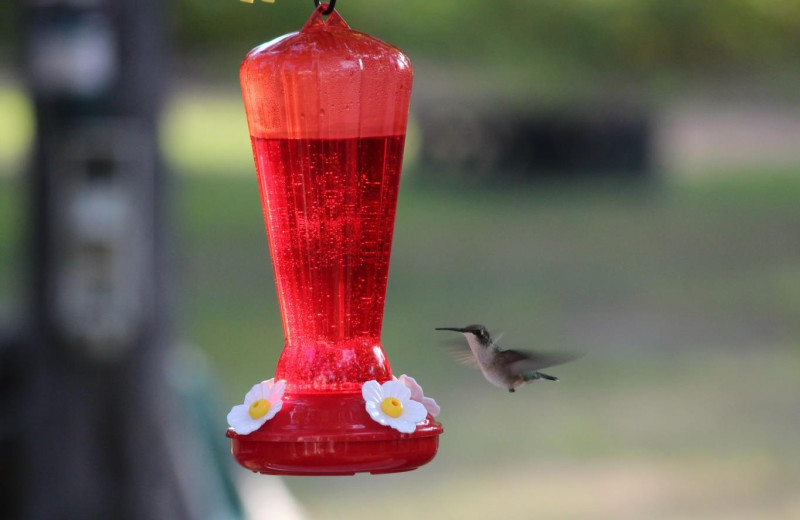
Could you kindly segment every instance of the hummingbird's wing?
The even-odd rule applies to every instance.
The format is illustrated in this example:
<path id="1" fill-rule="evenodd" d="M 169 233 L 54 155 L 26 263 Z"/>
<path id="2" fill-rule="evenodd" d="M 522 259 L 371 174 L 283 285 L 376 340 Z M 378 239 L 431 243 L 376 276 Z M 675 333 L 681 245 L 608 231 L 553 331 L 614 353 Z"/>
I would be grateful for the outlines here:
<path id="1" fill-rule="evenodd" d="M 582 357 L 582 354 L 577 353 L 538 352 L 523 350 L 517 350 L 509 349 L 497 353 L 498 358 L 500 358 L 505 365 L 510 367 L 511 371 L 515 374 L 522 374 L 565 363 Z"/>
<path id="2" fill-rule="evenodd" d="M 446 347 L 451 355 L 461 364 L 468 366 L 472 368 L 479 369 L 478 363 L 469 347 L 465 342 L 463 338 L 459 339 L 443 340 L 439 343 Z"/>

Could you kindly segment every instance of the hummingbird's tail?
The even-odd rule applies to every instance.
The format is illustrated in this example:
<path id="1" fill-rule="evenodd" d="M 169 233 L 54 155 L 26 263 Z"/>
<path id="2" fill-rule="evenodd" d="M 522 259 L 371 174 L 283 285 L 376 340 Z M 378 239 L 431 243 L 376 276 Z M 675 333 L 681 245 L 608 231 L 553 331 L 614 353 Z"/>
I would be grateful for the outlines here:
<path id="1" fill-rule="evenodd" d="M 558 382 L 560 380 L 556 377 L 536 371 L 530 372 L 523 375 L 523 378 L 525 382 L 533 381 L 541 379 Z"/>

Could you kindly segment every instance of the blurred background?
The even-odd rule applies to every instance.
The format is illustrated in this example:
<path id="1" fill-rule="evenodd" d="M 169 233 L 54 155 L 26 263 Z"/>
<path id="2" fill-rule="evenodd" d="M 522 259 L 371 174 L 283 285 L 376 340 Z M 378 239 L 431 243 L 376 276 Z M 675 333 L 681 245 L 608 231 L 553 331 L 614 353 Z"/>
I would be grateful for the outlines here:
<path id="1" fill-rule="evenodd" d="M 31 0 L 0 3 L 0 453 L 3 469 L 0 508 L 3 518 L 325 518 L 706 519 L 788 519 L 800 517 L 800 210 L 800 3 L 792 0 L 458 0 L 378 2 L 339 0 L 337 9 L 352 27 L 398 45 L 412 58 L 416 74 L 382 340 L 395 373 L 412 373 L 443 408 L 440 453 L 430 465 L 408 474 L 330 478 L 251 478 L 227 456 L 225 414 L 255 382 L 272 376 L 283 338 L 238 79 L 238 65 L 251 47 L 301 27 L 314 8 L 310 0 L 249 5 L 232 0 L 109 2 L 98 0 Z M 451 360 L 434 328 L 478 322 L 504 333 L 503 346 L 586 352 L 586 358 L 551 371 L 562 379 L 508 394 Z"/>

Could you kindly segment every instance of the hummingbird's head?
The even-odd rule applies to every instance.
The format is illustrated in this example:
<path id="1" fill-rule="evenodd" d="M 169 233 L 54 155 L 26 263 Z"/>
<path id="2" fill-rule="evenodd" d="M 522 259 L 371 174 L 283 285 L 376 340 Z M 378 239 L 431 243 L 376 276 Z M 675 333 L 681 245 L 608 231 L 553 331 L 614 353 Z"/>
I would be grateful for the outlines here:
<path id="1" fill-rule="evenodd" d="M 474 324 L 461 328 L 454 328 L 450 327 L 444 328 L 438 328 L 435 330 L 450 330 L 460 332 L 468 336 L 471 335 L 475 337 L 483 347 L 487 347 L 492 343 L 491 337 L 487 329 L 482 325 Z"/>

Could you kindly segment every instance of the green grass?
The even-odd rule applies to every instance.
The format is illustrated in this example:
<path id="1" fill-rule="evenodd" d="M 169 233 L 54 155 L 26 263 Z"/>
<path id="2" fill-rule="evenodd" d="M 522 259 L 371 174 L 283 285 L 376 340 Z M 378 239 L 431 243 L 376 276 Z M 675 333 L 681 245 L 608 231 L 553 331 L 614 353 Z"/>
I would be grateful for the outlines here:
<path id="1" fill-rule="evenodd" d="M 251 170 L 253 165 L 247 124 L 241 98 L 228 95 L 222 95 L 192 90 L 173 97 L 164 114 L 162 129 L 164 149 L 172 165 L 179 171 L 220 175 L 238 174 Z"/>
<path id="2" fill-rule="evenodd" d="M 21 196 L 22 188 L 19 178 L 0 176 L 0 323 L 4 323 L 5 313 L 13 315 L 21 303 L 22 252 L 23 224 L 23 201 Z"/>
<path id="3" fill-rule="evenodd" d="M 800 183 L 787 178 L 746 183 L 679 186 L 641 193 L 597 187 L 458 192 L 426 185 L 417 179 L 401 189 L 383 336 L 394 371 L 414 374 L 442 406 L 445 429 L 438 457 L 427 467 L 405 475 L 327 479 L 288 478 L 287 483 L 314 518 L 350 518 L 378 511 L 384 519 L 430 514 L 438 518 L 486 518 L 516 499 L 521 500 L 505 518 L 739 518 L 790 519 L 799 511 L 796 495 L 797 467 L 796 419 L 800 414 L 796 393 L 800 379 L 799 329 L 800 247 L 794 238 L 799 218 Z M 181 177 L 178 204 L 180 220 L 180 329 L 207 354 L 223 382 L 224 401 L 237 402 L 251 383 L 272 375 L 283 340 L 255 179 L 239 176 Z M 462 325 L 474 320 L 505 331 L 505 345 L 580 350 L 589 354 L 578 362 L 552 370 L 563 382 L 537 385 L 511 395 L 491 386 L 469 369 L 456 364 L 441 346 L 434 326 Z M 5 274 L 19 240 L 20 184 L 5 178 L 0 191 L 0 264 Z M 3 274 L 4 290 L 13 277 Z"/>
<path id="4" fill-rule="evenodd" d="M 29 100 L 22 90 L 11 85 L 0 83 L 0 177 L 7 175 L 16 170 L 23 159 L 27 150 L 31 144 L 34 130 L 33 109 Z"/>
<path id="5" fill-rule="evenodd" d="M 508 518 L 791 518 L 799 503 L 787 483 L 800 477 L 792 461 L 800 455 L 795 436 L 800 378 L 800 246 L 793 238 L 800 223 L 800 181 L 788 177 L 674 186 L 640 192 L 604 186 L 459 191 L 422 182 L 410 174 L 400 196 L 382 342 L 396 372 L 413 374 L 442 405 L 445 429 L 438 458 L 428 467 L 407 475 L 329 479 L 286 479 L 314 518 L 348 518 L 379 510 L 385 519 L 432 513 L 436 518 L 483 518 L 495 515 L 494 509 L 523 494 Z M 232 402 L 238 400 L 252 382 L 272 375 L 283 340 L 254 178 L 185 178 L 181 203 L 186 251 L 184 331 L 204 348 L 223 375 Z M 477 374 L 450 359 L 433 328 L 476 322 L 506 330 L 505 345 L 580 350 L 589 354 L 578 362 L 552 370 L 563 382 L 532 387 L 511 395 L 488 385 Z"/>

